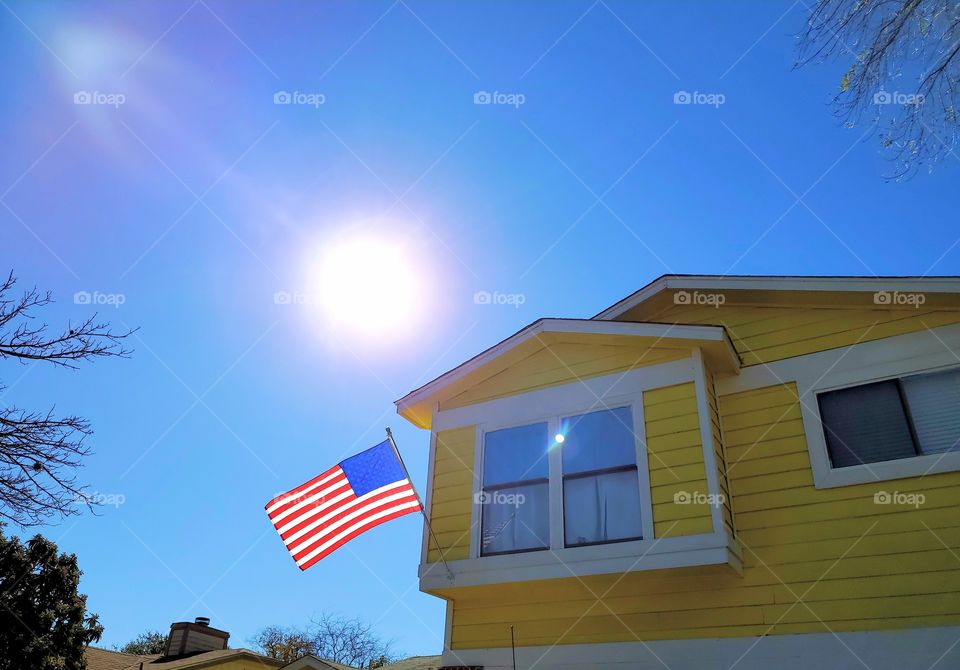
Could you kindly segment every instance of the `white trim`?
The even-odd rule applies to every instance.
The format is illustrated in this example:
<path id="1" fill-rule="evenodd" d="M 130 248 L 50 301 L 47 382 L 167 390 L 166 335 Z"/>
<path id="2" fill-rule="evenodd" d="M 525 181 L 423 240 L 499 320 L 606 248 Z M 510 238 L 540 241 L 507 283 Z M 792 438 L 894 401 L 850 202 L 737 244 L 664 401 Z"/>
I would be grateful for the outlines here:
<path id="1" fill-rule="evenodd" d="M 709 638 L 682 640 L 660 640 L 598 644 L 516 647 L 517 668 L 536 668 L 540 670 L 599 670 L 613 667 L 619 670 L 648 670 L 652 668 L 668 668 L 672 670 L 698 670 L 735 667 L 739 670 L 810 670 L 845 670 L 864 667 L 873 670 L 902 670 L 906 668 L 960 668 L 960 645 L 955 644 L 960 634 L 960 626 L 917 628 L 902 630 L 774 635 L 759 637 Z M 487 670 L 513 670 L 511 648 L 472 649 L 444 650 L 442 665 L 481 665 Z"/>
<path id="2" fill-rule="evenodd" d="M 482 447 L 483 439 L 483 431 L 480 424 L 476 424 L 474 434 L 474 470 L 471 484 L 472 488 L 470 542 L 468 554 L 471 558 L 479 558 L 482 533 L 481 527 L 482 523 L 481 508 L 476 502 L 482 487 L 483 457 L 484 451 Z"/>
<path id="3" fill-rule="evenodd" d="M 565 530 L 564 525 L 565 521 L 563 493 L 562 450 L 553 448 L 548 451 L 548 480 L 549 502 L 548 506 L 549 522 L 549 544 L 551 548 L 563 547 L 565 540 Z M 547 434 L 549 439 L 558 434 L 560 419 L 557 415 L 548 419 L 548 429 Z"/>
<path id="4" fill-rule="evenodd" d="M 960 470 L 960 452 L 920 456 L 892 461 L 834 469 L 830 464 L 815 395 L 819 392 L 885 379 L 957 366 L 960 362 L 960 323 L 854 345 L 745 368 L 740 375 L 716 380 L 718 393 L 725 395 L 795 381 L 801 401 L 801 412 L 816 488 L 827 488 L 925 475 Z"/>
<path id="5" fill-rule="evenodd" d="M 614 319 L 639 304 L 668 289 L 741 290 L 849 292 L 875 292 L 881 290 L 887 291 L 945 293 L 960 293 L 960 277 L 801 277 L 743 276 L 719 276 L 699 275 L 687 276 L 665 275 L 592 317 L 598 320 Z"/>
<path id="6" fill-rule="evenodd" d="M 740 364 L 739 357 L 724 328 L 717 326 L 681 325 L 598 321 L 587 319 L 548 319 L 538 320 L 499 343 L 415 390 L 395 402 L 398 413 L 402 413 L 411 407 L 429 398 L 443 387 L 463 377 L 519 345 L 544 333 L 563 333 L 613 335 L 654 338 L 663 342 L 662 347 L 676 347 L 680 343 L 715 342 L 723 344 L 728 363 L 734 369 L 738 369 Z"/>
<path id="7" fill-rule="evenodd" d="M 641 540 L 579 547 L 549 549 L 522 553 L 489 556 L 448 562 L 453 578 L 452 582 L 446 573 L 435 569 L 435 564 L 421 565 L 419 569 L 420 589 L 426 592 L 451 588 L 533 580 L 565 578 L 592 575 L 709 565 L 729 565 L 734 572 L 742 573 L 742 557 L 739 547 L 724 533 L 705 534 Z"/>
<path id="8" fill-rule="evenodd" d="M 650 482 L 649 463 L 645 426 L 645 415 L 641 392 L 641 401 L 633 403 L 633 417 L 637 448 L 637 466 L 641 498 L 647 500 L 650 504 L 641 506 L 641 525 L 643 538 L 650 540 L 656 539 L 653 516 L 652 493 Z"/>

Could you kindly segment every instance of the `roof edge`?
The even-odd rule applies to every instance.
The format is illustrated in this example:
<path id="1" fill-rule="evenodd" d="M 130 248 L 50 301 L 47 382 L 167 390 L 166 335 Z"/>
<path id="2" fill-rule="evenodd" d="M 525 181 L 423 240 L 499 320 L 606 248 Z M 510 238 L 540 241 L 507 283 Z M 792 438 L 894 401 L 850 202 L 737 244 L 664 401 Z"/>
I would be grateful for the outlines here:
<path id="1" fill-rule="evenodd" d="M 682 325 L 647 322 L 617 322 L 586 319 L 543 318 L 532 323 L 496 344 L 407 394 L 394 402 L 398 413 L 402 414 L 404 410 L 421 401 L 434 392 L 537 335 L 544 332 L 559 333 L 579 333 L 653 337 L 699 341 L 727 342 L 730 350 L 737 356 L 724 327 L 714 325 Z"/>
<path id="2" fill-rule="evenodd" d="M 594 316 L 591 320 L 611 320 L 639 304 L 668 289 L 762 290 L 803 291 L 834 291 L 873 292 L 880 290 L 895 291 L 916 291 L 921 288 L 929 292 L 960 293 L 960 276 L 816 276 L 740 275 L 700 275 L 671 274 L 663 275 Z"/>

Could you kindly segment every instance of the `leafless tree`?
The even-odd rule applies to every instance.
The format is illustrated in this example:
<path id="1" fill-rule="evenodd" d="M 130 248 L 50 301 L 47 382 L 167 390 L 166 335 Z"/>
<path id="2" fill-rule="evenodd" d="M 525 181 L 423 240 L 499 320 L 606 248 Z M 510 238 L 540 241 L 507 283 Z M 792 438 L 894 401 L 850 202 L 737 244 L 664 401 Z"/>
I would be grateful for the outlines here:
<path id="1" fill-rule="evenodd" d="M 268 656 L 286 662 L 290 662 L 311 653 L 319 658 L 361 668 L 375 668 L 392 661 L 391 644 L 378 637 L 370 624 L 355 618 L 349 618 L 328 614 L 323 614 L 312 620 L 307 629 L 287 628 L 272 626 L 264 629 L 253 639 L 257 646 Z"/>
<path id="2" fill-rule="evenodd" d="M 836 114 L 852 127 L 865 119 L 877 126 L 882 146 L 894 165 L 892 178 L 910 176 L 923 166 L 931 170 L 937 162 L 954 153 L 958 128 L 958 97 L 960 93 L 960 3 L 955 0 L 819 0 L 811 10 L 806 28 L 801 35 L 799 65 L 825 60 L 842 60 L 847 66 L 834 101 Z"/>
<path id="3" fill-rule="evenodd" d="M 92 433 L 89 421 L 77 416 L 57 416 L 52 409 L 44 411 L 28 410 L 9 404 L 3 399 L 8 389 L 0 383 L 0 516 L 24 527 L 38 525 L 50 517 L 78 514 L 83 502 L 90 508 L 90 501 L 73 474 L 89 451 L 84 439 Z M 126 357 L 130 352 L 123 348 L 122 342 L 131 332 L 115 334 L 94 315 L 77 325 L 69 324 L 63 331 L 50 333 L 46 324 L 36 322 L 34 312 L 53 302 L 51 294 L 32 288 L 14 296 L 16 280 L 12 271 L 0 285 L 0 360 L 8 359 L 29 365 L 45 362 L 59 367 L 76 368 L 79 362 L 104 357 Z"/>

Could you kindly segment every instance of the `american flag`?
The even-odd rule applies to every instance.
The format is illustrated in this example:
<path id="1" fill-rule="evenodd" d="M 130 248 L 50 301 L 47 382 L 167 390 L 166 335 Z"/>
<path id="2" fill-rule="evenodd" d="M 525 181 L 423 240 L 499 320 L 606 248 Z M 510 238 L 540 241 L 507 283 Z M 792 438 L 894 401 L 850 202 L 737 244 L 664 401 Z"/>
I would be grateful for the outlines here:
<path id="1" fill-rule="evenodd" d="M 379 524 L 422 509 L 419 499 L 389 439 L 369 449 L 349 458 L 309 481 L 273 499 L 265 506 L 268 516 L 300 569 L 305 570 L 347 542 Z"/>

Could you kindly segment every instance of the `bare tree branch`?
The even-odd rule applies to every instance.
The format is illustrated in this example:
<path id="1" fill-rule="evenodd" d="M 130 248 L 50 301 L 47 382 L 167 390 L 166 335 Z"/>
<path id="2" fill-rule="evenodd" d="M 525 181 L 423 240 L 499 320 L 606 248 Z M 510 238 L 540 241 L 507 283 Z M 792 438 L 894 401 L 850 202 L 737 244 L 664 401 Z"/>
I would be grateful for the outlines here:
<path id="1" fill-rule="evenodd" d="M 851 127 L 865 120 L 878 125 L 881 145 L 894 165 L 893 178 L 909 177 L 922 167 L 933 168 L 937 162 L 954 152 L 958 131 L 957 105 L 960 94 L 960 3 L 955 0 L 819 0 L 810 13 L 806 28 L 801 35 L 798 67 L 815 61 L 840 60 L 849 62 L 834 99 L 835 113 Z"/>
<path id="2" fill-rule="evenodd" d="M 0 404 L 0 516 L 24 527 L 38 525 L 50 517 L 76 515 L 84 505 L 92 510 L 92 504 L 73 474 L 90 452 L 84 441 L 92 432 L 86 419 L 75 416 L 57 417 L 52 409 L 45 412 L 29 411 L 13 405 Z M 52 296 L 31 288 L 18 297 L 12 296 L 16 281 L 12 271 L 0 285 L 0 359 L 15 359 L 21 362 L 49 362 L 57 366 L 75 368 L 77 362 L 112 356 L 127 357 L 130 352 L 122 347 L 122 341 L 133 331 L 118 334 L 110 331 L 108 324 L 98 322 L 95 315 L 75 327 L 70 325 L 61 333 L 49 335 L 46 324 L 34 324 L 33 311 L 52 303 Z M 0 386 L 0 399 L 5 395 L 6 387 Z"/>

